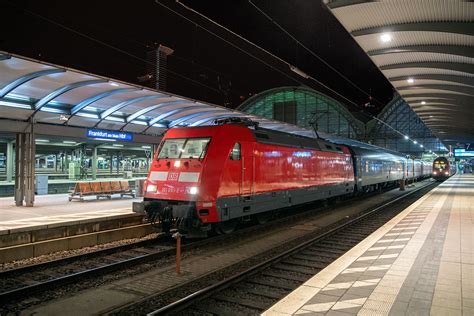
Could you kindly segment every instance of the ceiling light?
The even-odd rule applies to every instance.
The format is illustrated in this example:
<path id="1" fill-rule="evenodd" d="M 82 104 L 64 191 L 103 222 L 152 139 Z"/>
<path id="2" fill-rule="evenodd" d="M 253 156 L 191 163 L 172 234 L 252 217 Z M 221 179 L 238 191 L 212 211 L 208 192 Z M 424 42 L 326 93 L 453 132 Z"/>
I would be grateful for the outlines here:
<path id="1" fill-rule="evenodd" d="M 49 140 L 45 139 L 36 139 L 36 142 L 51 142 Z"/>
<path id="2" fill-rule="evenodd" d="M 424 105 L 427 103 L 425 101 L 421 101 L 421 104 Z"/>
<path id="3" fill-rule="evenodd" d="M 118 86 L 118 84 L 113 82 L 111 82 L 110 85 L 114 86 Z"/>
<path id="4" fill-rule="evenodd" d="M 114 144 L 111 146 L 118 147 L 122 147 L 125 145 L 121 144 Z"/>
<path id="5" fill-rule="evenodd" d="M 424 147 L 421 143 L 420 146 L 422 149 Z"/>
<path id="6" fill-rule="evenodd" d="M 149 149 L 152 147 L 150 146 L 140 146 L 145 149 Z"/>
<path id="7" fill-rule="evenodd" d="M 408 78 L 407 81 L 409 83 L 414 83 L 415 80 L 412 78 Z"/>
<path id="8" fill-rule="evenodd" d="M 405 135 L 404 137 L 407 141 L 409 138 L 409 137 Z"/>
<path id="9" fill-rule="evenodd" d="M 74 141 L 63 141 L 63 143 L 68 144 L 75 144 L 78 142 Z"/>
<path id="10" fill-rule="evenodd" d="M 390 34 L 386 33 L 382 34 L 380 37 L 381 41 L 387 43 L 385 42 L 390 42 L 392 40 L 392 36 Z"/>
<path id="11" fill-rule="evenodd" d="M 417 143 L 416 139 L 415 141 L 413 141 L 414 144 L 418 144 Z"/>

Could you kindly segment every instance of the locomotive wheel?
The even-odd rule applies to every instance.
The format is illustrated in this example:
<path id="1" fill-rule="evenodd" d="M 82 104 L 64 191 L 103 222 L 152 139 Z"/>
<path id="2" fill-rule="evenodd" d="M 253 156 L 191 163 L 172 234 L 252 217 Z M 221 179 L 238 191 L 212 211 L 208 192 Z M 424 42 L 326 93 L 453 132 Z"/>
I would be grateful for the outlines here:
<path id="1" fill-rule="evenodd" d="M 255 216 L 256 219 L 258 224 L 264 224 L 271 220 L 272 216 L 273 215 L 271 211 L 267 212 L 265 212 L 257 214 Z"/>
<path id="2" fill-rule="evenodd" d="M 225 222 L 220 222 L 217 224 L 215 229 L 217 233 L 222 234 L 229 234 L 233 232 L 237 226 L 238 222 L 236 219 L 231 219 L 233 220 L 223 221 Z"/>

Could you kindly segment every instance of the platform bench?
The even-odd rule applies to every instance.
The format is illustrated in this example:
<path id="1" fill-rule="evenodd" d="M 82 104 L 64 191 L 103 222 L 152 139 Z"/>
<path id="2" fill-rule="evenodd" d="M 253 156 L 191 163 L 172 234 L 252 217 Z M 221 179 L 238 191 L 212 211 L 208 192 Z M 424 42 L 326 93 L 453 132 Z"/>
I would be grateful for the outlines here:
<path id="1" fill-rule="evenodd" d="M 83 201 L 85 196 L 94 196 L 98 199 L 101 197 L 105 197 L 111 200 L 111 196 L 115 194 L 120 194 L 121 198 L 122 196 L 129 195 L 135 198 L 136 194 L 134 190 L 130 188 L 128 181 L 124 180 L 125 181 L 108 181 L 80 182 L 76 183 L 74 187 L 70 191 L 69 201 L 76 199 Z"/>

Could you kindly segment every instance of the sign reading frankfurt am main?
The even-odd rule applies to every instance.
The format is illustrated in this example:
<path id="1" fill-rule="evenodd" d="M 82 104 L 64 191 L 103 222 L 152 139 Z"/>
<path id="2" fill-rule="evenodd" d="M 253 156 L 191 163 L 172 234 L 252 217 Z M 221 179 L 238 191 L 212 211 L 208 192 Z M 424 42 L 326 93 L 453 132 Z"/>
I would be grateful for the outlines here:
<path id="1" fill-rule="evenodd" d="M 86 135 L 87 137 L 94 138 L 111 139 L 115 140 L 128 141 L 132 141 L 133 139 L 133 135 L 129 133 L 119 132 L 110 131 L 98 130 L 92 130 L 88 129 Z"/>

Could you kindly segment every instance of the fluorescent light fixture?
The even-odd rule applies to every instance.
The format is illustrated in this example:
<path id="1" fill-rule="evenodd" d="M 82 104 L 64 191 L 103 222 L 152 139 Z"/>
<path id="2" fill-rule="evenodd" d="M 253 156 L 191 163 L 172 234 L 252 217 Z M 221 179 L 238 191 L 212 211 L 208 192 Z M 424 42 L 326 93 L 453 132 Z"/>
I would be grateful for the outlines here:
<path id="1" fill-rule="evenodd" d="M 98 119 L 98 115 L 89 113 L 82 113 L 80 112 L 75 115 L 77 116 L 83 117 L 90 118 Z"/>
<path id="2" fill-rule="evenodd" d="M 45 139 L 36 139 L 36 142 L 51 142 L 49 140 Z"/>
<path id="3" fill-rule="evenodd" d="M 409 137 L 405 135 L 404 137 L 407 141 L 409 138 Z"/>
<path id="4" fill-rule="evenodd" d="M 131 120 L 131 123 L 139 125 L 146 125 L 144 126 L 148 125 L 147 122 L 137 120 L 133 120 L 132 122 Z"/>
<path id="5" fill-rule="evenodd" d="M 408 78 L 407 81 L 409 83 L 413 83 L 416 81 L 412 78 Z"/>
<path id="6" fill-rule="evenodd" d="M 417 143 L 416 139 L 415 141 L 413 141 L 414 144 L 418 144 Z"/>
<path id="7" fill-rule="evenodd" d="M 124 145 L 122 144 L 113 144 L 114 147 L 124 147 Z"/>
<path id="8" fill-rule="evenodd" d="M 68 144 L 75 144 L 78 142 L 74 141 L 63 141 L 63 143 Z"/>
<path id="9" fill-rule="evenodd" d="M 389 42 L 393 39 L 392 38 L 391 34 L 387 33 L 385 33 L 380 36 L 380 40 L 385 43 Z"/>
<path id="10" fill-rule="evenodd" d="M 47 107 L 43 107 L 39 110 L 43 112 L 57 113 L 61 113 L 60 114 L 64 113 L 64 110 L 56 108 Z"/>
<path id="11" fill-rule="evenodd" d="M 425 101 L 421 101 L 421 104 L 424 105 L 427 103 Z"/>
<path id="12" fill-rule="evenodd" d="M 150 146 L 140 146 L 145 149 L 149 149 L 152 147 Z"/>
<path id="13" fill-rule="evenodd" d="M 115 86 L 120 86 L 118 84 L 114 82 L 110 82 L 110 85 Z"/>
<path id="14" fill-rule="evenodd" d="M 29 105 L 17 103 L 10 102 L 4 101 L 0 101 L 0 106 L 5 106 L 24 109 L 30 109 L 31 111 L 31 106 Z"/>
<path id="15" fill-rule="evenodd" d="M 113 139 L 98 138 L 91 138 L 94 140 L 103 141 L 114 142 L 117 140 Z"/>
<path id="16" fill-rule="evenodd" d="M 116 121 L 120 122 L 124 122 L 124 120 L 125 119 L 116 117 L 110 116 L 109 116 L 105 118 L 105 120 Z"/>
<path id="17" fill-rule="evenodd" d="M 30 98 L 26 96 L 19 95 L 17 94 L 10 93 L 5 96 L 5 97 L 10 98 L 15 100 L 30 101 Z"/>
<path id="18" fill-rule="evenodd" d="M 294 66 L 290 66 L 290 70 L 293 72 L 306 79 L 308 79 L 310 76 L 303 71 L 298 68 Z"/>

